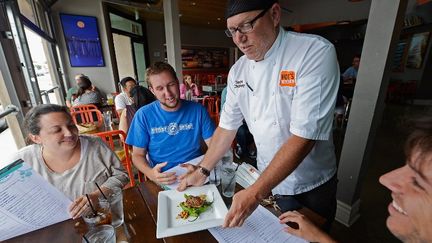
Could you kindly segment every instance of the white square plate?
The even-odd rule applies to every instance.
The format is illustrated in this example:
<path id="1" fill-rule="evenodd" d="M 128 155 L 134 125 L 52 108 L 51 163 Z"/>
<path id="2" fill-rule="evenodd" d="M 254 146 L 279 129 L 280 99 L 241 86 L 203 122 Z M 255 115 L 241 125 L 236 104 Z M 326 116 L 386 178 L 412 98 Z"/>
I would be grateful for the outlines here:
<path id="1" fill-rule="evenodd" d="M 191 187 L 182 192 L 175 190 L 159 191 L 158 198 L 157 230 L 156 235 L 158 239 L 171 236 L 193 232 L 202 230 L 214 227 L 221 226 L 228 211 L 228 210 L 222 198 L 215 185 L 212 184 L 199 187 Z M 201 194 L 207 195 L 207 201 L 213 201 L 212 206 L 198 217 L 194 222 L 188 222 L 194 218 L 185 219 L 177 218 L 177 216 L 182 210 L 179 204 L 184 201 L 185 201 L 184 194 L 197 196 Z"/>

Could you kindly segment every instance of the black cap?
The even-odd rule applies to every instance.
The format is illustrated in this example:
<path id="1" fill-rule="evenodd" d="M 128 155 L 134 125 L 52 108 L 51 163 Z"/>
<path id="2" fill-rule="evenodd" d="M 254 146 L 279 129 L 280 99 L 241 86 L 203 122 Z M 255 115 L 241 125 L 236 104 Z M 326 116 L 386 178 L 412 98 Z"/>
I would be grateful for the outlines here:
<path id="1" fill-rule="evenodd" d="M 279 2 L 276 0 L 229 0 L 227 6 L 226 12 L 225 15 L 226 19 L 227 19 L 232 16 L 245 12 L 257 10 L 262 10 L 270 8 L 274 3 Z"/>

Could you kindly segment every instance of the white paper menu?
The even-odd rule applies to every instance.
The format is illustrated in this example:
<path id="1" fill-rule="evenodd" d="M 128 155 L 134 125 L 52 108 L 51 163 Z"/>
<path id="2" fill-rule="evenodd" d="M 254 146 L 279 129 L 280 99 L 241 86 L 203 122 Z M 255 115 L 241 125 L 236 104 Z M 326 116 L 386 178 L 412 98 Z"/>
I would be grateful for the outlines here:
<path id="1" fill-rule="evenodd" d="M 177 176 L 183 175 L 183 174 L 187 173 L 187 169 L 178 165 L 164 172 L 175 172 Z M 174 183 L 169 185 L 164 185 L 161 187 L 165 190 L 176 190 L 179 185 L 180 185 L 180 181 L 178 181 Z M 204 157 L 204 155 L 197 157 L 187 162 L 185 162 L 185 164 L 189 164 L 196 165 L 200 162 L 201 162 Z M 208 181 L 208 179 L 205 180 Z"/>
<path id="2" fill-rule="evenodd" d="M 259 205 L 255 211 L 246 219 L 242 227 L 228 228 L 217 227 L 209 229 L 210 233 L 215 237 L 218 242 L 223 243 L 234 243 L 238 242 L 257 243 L 270 243 L 277 242 L 300 243 L 307 243 L 307 241 L 290 234 L 286 233 L 283 229 L 285 225 L 279 223 L 279 219 L 268 210 Z"/>
<path id="3" fill-rule="evenodd" d="M 5 240 L 23 234 L 66 220 L 70 218 L 68 211 L 68 206 L 72 203 L 69 199 L 43 178 L 21 159 L 12 163 L 0 170 L 0 241 Z"/>

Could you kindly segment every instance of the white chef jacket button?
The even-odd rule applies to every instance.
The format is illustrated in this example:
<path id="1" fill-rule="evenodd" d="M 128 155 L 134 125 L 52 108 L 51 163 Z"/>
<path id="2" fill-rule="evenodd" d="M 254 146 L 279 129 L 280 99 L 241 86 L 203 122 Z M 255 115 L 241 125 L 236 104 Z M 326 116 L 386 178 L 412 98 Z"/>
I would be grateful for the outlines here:
<path id="1" fill-rule="evenodd" d="M 273 122 L 273 125 L 276 125 L 277 123 L 278 122 Z"/>
<path id="2" fill-rule="evenodd" d="M 274 96 L 274 92 L 272 92 L 272 96 Z"/>

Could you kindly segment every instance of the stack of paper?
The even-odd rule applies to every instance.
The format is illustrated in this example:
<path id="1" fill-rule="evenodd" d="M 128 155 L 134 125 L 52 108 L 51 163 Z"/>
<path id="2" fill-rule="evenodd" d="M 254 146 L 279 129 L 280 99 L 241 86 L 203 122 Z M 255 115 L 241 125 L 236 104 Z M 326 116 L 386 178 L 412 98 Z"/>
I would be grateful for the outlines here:
<path id="1" fill-rule="evenodd" d="M 240 164 L 238 170 L 237 168 L 236 177 L 236 182 L 242 186 L 244 188 L 246 188 L 253 184 L 259 177 L 261 173 L 260 171 L 251 165 L 247 163 L 243 162 L 244 163 Z"/>
<path id="2" fill-rule="evenodd" d="M 217 227 L 209 229 L 210 233 L 215 237 L 218 242 L 223 243 L 251 242 L 256 243 L 271 243 L 275 242 L 302 243 L 306 243 L 307 241 L 285 232 L 283 230 L 286 225 L 279 223 L 279 219 L 269 211 L 263 207 L 259 205 L 257 209 L 246 219 L 242 227 L 226 228 Z"/>

